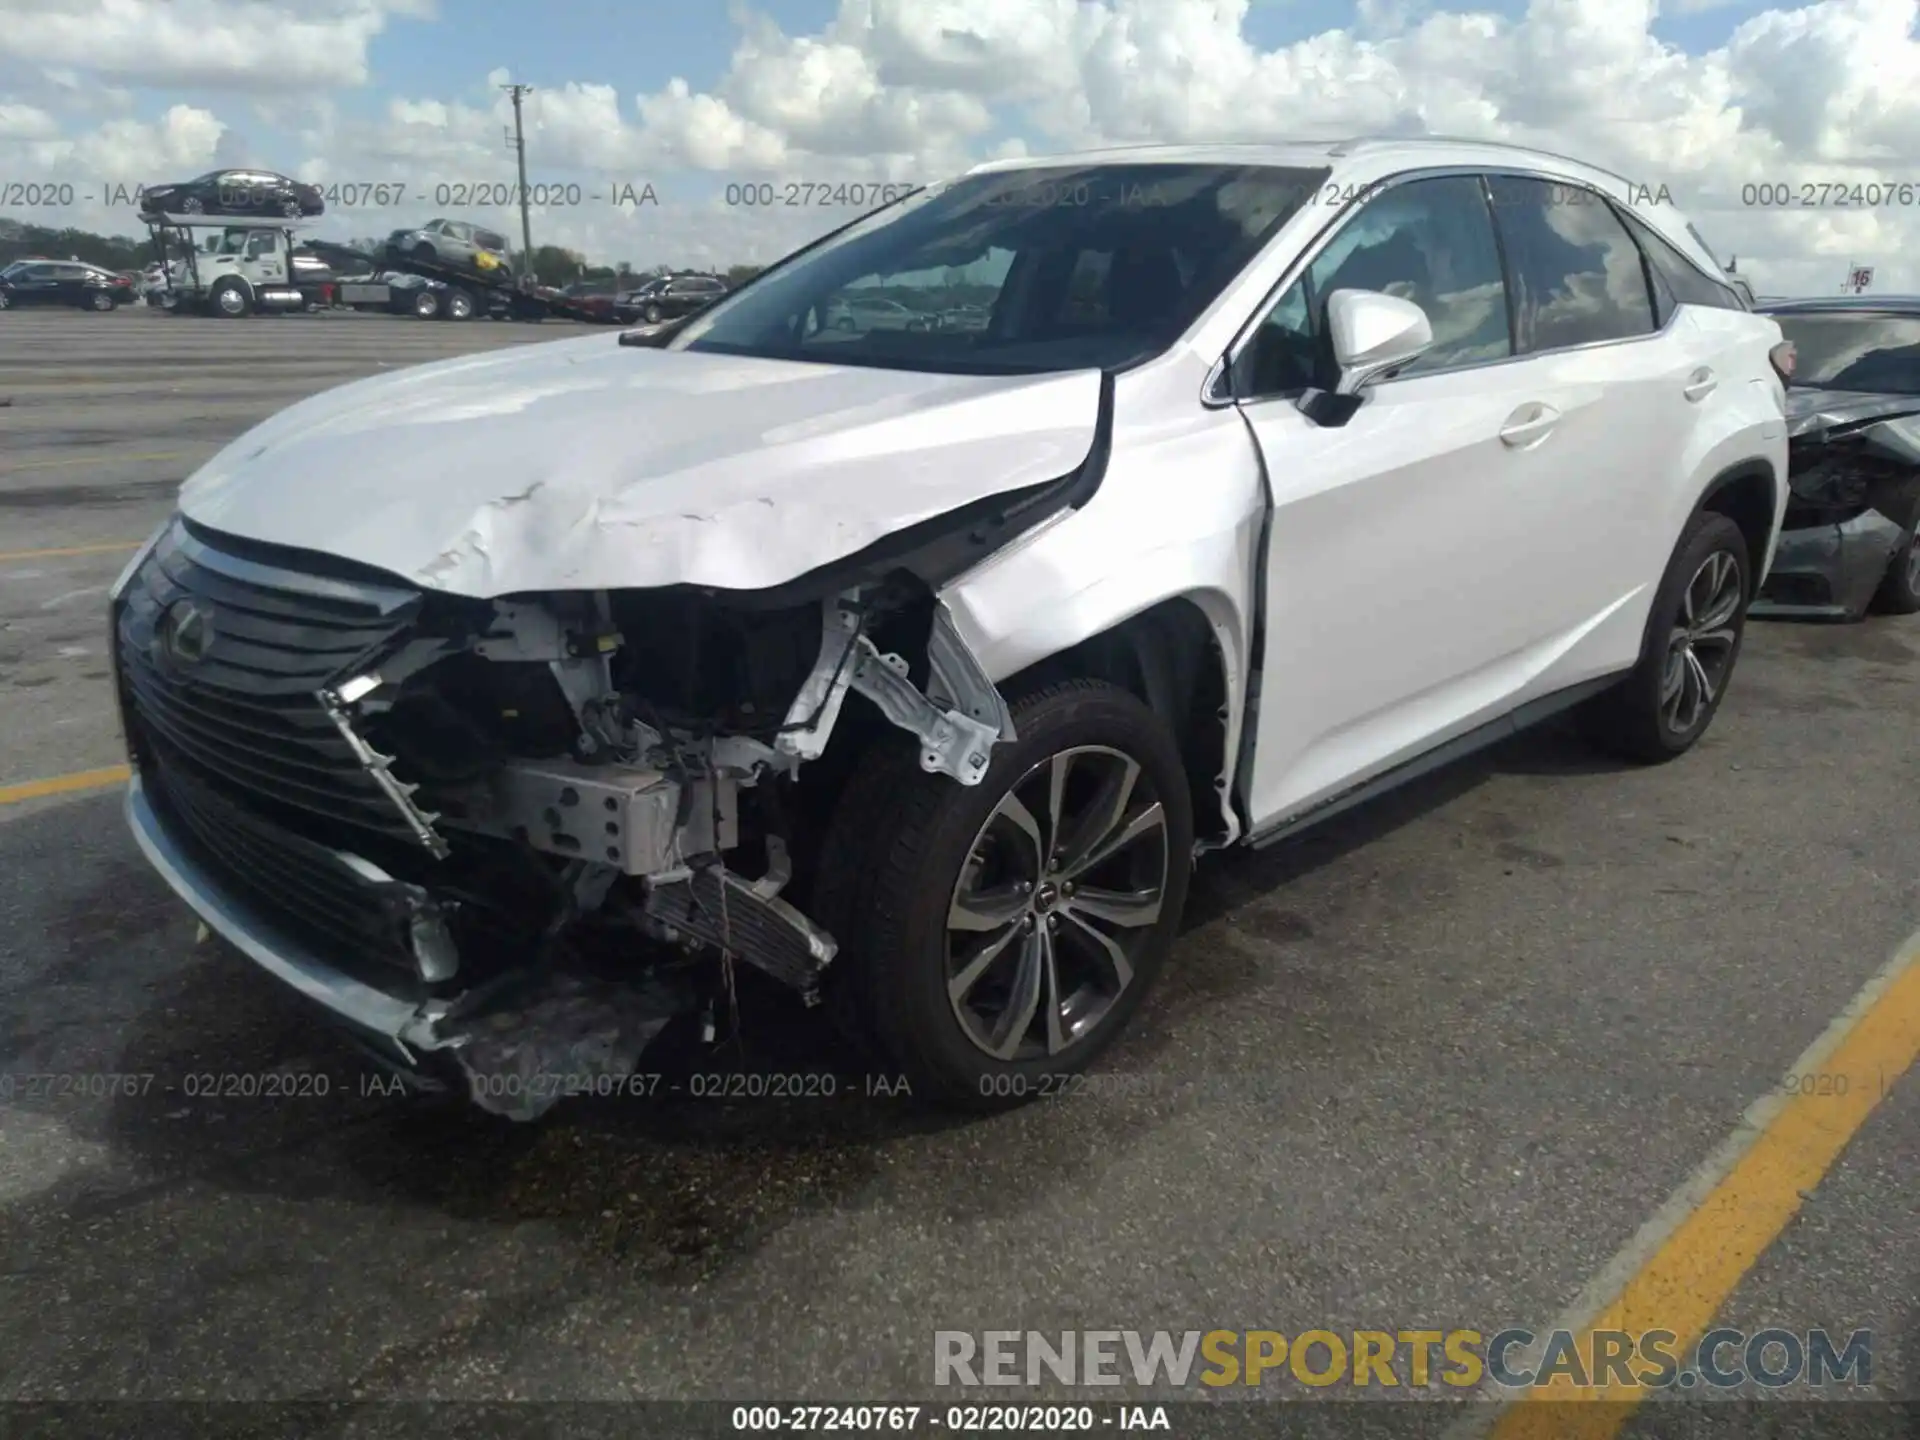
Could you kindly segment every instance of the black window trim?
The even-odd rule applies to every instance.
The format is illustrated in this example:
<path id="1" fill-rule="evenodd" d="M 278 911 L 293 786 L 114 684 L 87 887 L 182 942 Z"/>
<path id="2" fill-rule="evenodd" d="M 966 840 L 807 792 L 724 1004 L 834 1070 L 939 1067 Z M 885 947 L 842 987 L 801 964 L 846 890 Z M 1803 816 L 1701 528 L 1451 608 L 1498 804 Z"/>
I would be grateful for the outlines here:
<path id="1" fill-rule="evenodd" d="M 1652 272 L 1659 267 L 1638 232 L 1643 230 L 1662 242 L 1682 260 L 1695 275 L 1727 294 L 1729 299 L 1738 302 L 1724 308 L 1752 312 L 1725 278 L 1708 274 L 1692 257 L 1653 227 L 1632 214 L 1630 207 L 1623 207 L 1609 197 L 1609 202 L 1642 255 L 1643 263 L 1649 272 L 1649 284 L 1652 284 Z M 1681 301 L 1675 294 L 1675 309 L 1688 302 Z"/>
<path id="2" fill-rule="evenodd" d="M 1261 300 L 1202 384 L 1202 404 L 1214 409 L 1297 399 L 1298 389 L 1246 397 L 1232 395 L 1232 376 L 1244 351 L 1253 343 L 1267 317 L 1319 255 L 1369 202 L 1388 189 L 1421 180 L 1465 176 L 1478 179 L 1500 251 L 1509 304 L 1509 333 L 1513 338 L 1517 321 L 1511 299 L 1513 283 L 1497 221 L 1492 216 L 1491 181 L 1494 176 L 1541 181 L 1558 187 L 1583 190 L 1611 208 L 1615 201 L 1592 183 L 1520 165 L 1431 167 L 1401 172 L 1356 186 L 1357 193 L 1302 247 L 1281 277 Z M 1618 345 L 1641 343 L 1665 337 L 1675 316 L 1669 314 L 1666 324 L 1643 334 L 1526 352 L 1488 360 L 1469 361 L 1375 382 L 1380 385 L 1416 382 L 1434 377 Z M 1632 229 L 1622 225 L 1645 266 L 1649 262 Z M 1653 314 L 1652 290 L 1649 284 L 1649 314 Z"/>

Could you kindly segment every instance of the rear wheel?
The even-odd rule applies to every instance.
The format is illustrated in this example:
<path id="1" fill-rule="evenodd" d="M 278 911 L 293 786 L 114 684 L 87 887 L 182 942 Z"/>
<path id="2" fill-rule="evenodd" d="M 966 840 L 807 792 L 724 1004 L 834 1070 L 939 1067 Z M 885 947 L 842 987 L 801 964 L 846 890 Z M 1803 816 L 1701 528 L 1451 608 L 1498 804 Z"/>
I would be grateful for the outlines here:
<path id="1" fill-rule="evenodd" d="M 0 290 L 0 311 L 11 308 L 12 302 L 11 297 L 5 290 Z"/>
<path id="2" fill-rule="evenodd" d="M 435 263 L 437 259 L 437 253 L 434 246 L 430 243 L 423 241 L 414 246 L 410 253 L 413 259 L 422 263 Z"/>
<path id="3" fill-rule="evenodd" d="M 110 311 L 115 307 L 115 301 L 111 294 L 103 290 L 96 290 L 89 295 L 88 304 L 89 308 L 97 312 Z"/>
<path id="4" fill-rule="evenodd" d="M 476 308 L 473 298 L 464 291 L 455 290 L 449 292 L 445 298 L 444 311 L 445 317 L 451 320 L 465 321 L 472 318 Z"/>
<path id="5" fill-rule="evenodd" d="M 1745 535 L 1731 518 L 1712 512 L 1700 512 L 1688 523 L 1654 598 L 1640 661 L 1621 683 L 1589 703 L 1584 716 L 1589 736 L 1604 749 L 1644 763 L 1659 763 L 1686 753 L 1704 734 L 1723 699 L 1741 648 L 1750 589 L 1749 554 Z"/>
<path id="6" fill-rule="evenodd" d="M 1890 561 L 1888 570 L 1874 597 L 1873 608 L 1880 613 L 1900 615 L 1920 613 L 1920 521 L 1908 527 Z"/>
<path id="7" fill-rule="evenodd" d="M 1128 1023 L 1172 946 L 1187 892 L 1192 850 L 1191 791 L 1167 726 L 1133 695 L 1103 682 L 1059 683 L 1016 704 L 1017 741 L 999 746 L 983 782 L 973 788 L 921 770 L 913 742 L 884 744 L 866 757 L 841 799 L 822 858 L 814 906 L 843 945 L 832 969 L 835 1009 L 841 1019 L 924 1098 L 967 1109 L 997 1109 L 1040 1095 L 1091 1063 Z"/>

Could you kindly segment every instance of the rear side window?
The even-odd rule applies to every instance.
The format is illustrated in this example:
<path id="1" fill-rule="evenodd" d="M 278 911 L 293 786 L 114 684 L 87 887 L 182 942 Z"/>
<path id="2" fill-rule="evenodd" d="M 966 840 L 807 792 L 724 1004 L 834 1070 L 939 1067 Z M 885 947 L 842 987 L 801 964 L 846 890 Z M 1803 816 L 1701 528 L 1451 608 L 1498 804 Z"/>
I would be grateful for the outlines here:
<path id="1" fill-rule="evenodd" d="M 1639 248 L 1609 204 L 1595 192 L 1531 177 L 1490 176 L 1494 209 L 1514 290 L 1517 353 L 1527 354 L 1653 334 L 1657 327 L 1653 295 Z"/>
<path id="2" fill-rule="evenodd" d="M 1675 305 L 1690 304 L 1713 308 L 1744 310 L 1748 308 L 1733 290 L 1704 274 L 1678 250 L 1630 213 L 1621 212 L 1624 222 L 1646 256 L 1655 293 L 1658 323 L 1663 326 Z"/>

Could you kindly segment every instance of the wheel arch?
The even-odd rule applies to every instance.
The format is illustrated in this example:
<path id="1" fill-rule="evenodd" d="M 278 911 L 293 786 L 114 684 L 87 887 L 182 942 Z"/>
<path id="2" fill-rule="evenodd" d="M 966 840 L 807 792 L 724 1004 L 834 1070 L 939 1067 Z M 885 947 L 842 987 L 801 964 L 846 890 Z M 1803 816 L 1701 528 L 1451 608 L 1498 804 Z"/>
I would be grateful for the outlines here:
<path id="1" fill-rule="evenodd" d="M 997 686 L 1010 701 L 1064 679 L 1099 679 L 1132 693 L 1168 725 L 1185 765 L 1192 799 L 1196 839 L 1221 844 L 1236 838 L 1242 828 L 1229 803 L 1236 738 L 1233 722 L 1234 669 L 1222 623 L 1203 595 L 1181 594 L 1158 601 L 1000 680 Z"/>
<path id="2" fill-rule="evenodd" d="M 1769 462 L 1757 458 L 1738 462 L 1717 473 L 1703 488 L 1691 514 L 1711 512 L 1723 514 L 1739 526 L 1748 544 L 1752 590 L 1757 593 L 1770 563 L 1783 492 L 1782 483 Z"/>

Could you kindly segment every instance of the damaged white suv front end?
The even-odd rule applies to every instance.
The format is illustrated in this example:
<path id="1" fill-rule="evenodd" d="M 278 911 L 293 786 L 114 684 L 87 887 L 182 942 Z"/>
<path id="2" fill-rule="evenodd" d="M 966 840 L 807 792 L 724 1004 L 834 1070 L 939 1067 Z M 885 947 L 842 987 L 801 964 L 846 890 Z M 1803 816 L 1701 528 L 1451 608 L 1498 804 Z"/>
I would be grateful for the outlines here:
<path id="1" fill-rule="evenodd" d="M 967 1067 L 1076 1068 L 1110 1037 L 1172 935 L 1194 841 L 1184 792 L 1171 827 L 1159 791 L 1187 788 L 1164 744 L 1147 778 L 1124 745 L 1082 747 L 1072 782 L 1054 785 L 1046 838 L 1007 783 L 981 784 L 1019 732 L 998 680 L 1065 647 L 1048 626 L 1089 628 L 1163 598 L 1161 576 L 1112 594 L 1099 534 L 1043 544 L 1097 494 L 1112 454 L 1116 360 L 1162 352 L 1308 194 L 1318 172 L 1208 165 L 1145 173 L 1212 225 L 1179 241 L 1181 213 L 1118 205 L 1111 214 L 1030 204 L 1033 176 L 985 175 L 916 196 L 803 252 L 675 335 L 594 337 L 457 359 L 354 383 L 293 406 L 237 440 L 189 480 L 175 515 L 125 574 L 113 600 L 116 673 L 135 779 L 127 804 L 145 855 L 215 931 L 423 1083 L 451 1078 L 487 1107 L 525 1119 L 570 1091 L 617 1083 L 674 1016 L 715 1016 L 739 962 L 871 1029 L 909 1075 L 948 1099 L 1006 1099 Z M 890 904 L 869 885 L 900 849 L 892 802 L 924 820 L 973 791 L 970 833 L 901 885 L 984 908 L 938 948 L 940 1005 L 970 1049 L 959 1070 L 923 1071 L 916 1025 L 883 1014 L 899 939 L 866 923 Z M 1007 334 L 849 329 L 835 319 L 869 276 L 935 261 L 1010 270 L 989 280 L 1026 288 L 1028 317 Z M 1087 342 L 1055 324 L 1079 255 L 1104 256 L 1130 232 L 1159 237 L 1162 284 L 1134 333 Z M 1194 579 L 1238 588 L 1257 500 L 1246 471 L 1232 504 L 1208 509 Z M 1014 566 L 1014 586 L 1044 608 L 995 621 L 1011 592 L 955 588 L 1024 550 L 1060 591 L 1054 608 Z M 1145 632 L 1115 663 L 1177 693 L 1192 660 L 1143 666 Z M 1022 859 L 1024 893 L 1007 878 L 1009 816 L 1054 850 Z M 770 346 L 754 298 L 813 316 Z M 1185 278 L 1171 272 L 1175 244 L 1214 246 L 1237 242 Z M 966 238 L 984 216 L 1019 254 L 1006 267 L 990 235 Z M 861 801 L 890 764 L 919 777 Z M 1103 825 L 1067 835 L 1069 803 Z"/>
<path id="2" fill-rule="evenodd" d="M 1176 938 L 1194 856 L 1210 847 L 1280 838 L 1448 755 L 1585 700 L 1622 752 L 1662 761 L 1696 742 L 1726 690 L 1745 606 L 1779 528 L 1785 448 L 1777 325 L 1750 314 L 1674 214 L 1620 210 L 1605 174 L 1556 157 L 1448 141 L 1379 141 L 997 162 L 834 231 L 687 322 L 459 358 L 345 385 L 297 404 L 238 439 L 186 483 L 175 514 L 115 586 L 112 624 L 135 836 L 154 865 L 217 933 L 411 1073 L 443 1075 L 489 1108 L 528 1118 L 568 1092 L 616 1087 L 676 1016 L 718 1034 L 737 1023 L 735 979 L 756 971 L 825 1009 L 916 1096 L 994 1107 L 1083 1069 L 1127 1024 Z M 860 324 L 904 307 L 918 324 Z"/>

